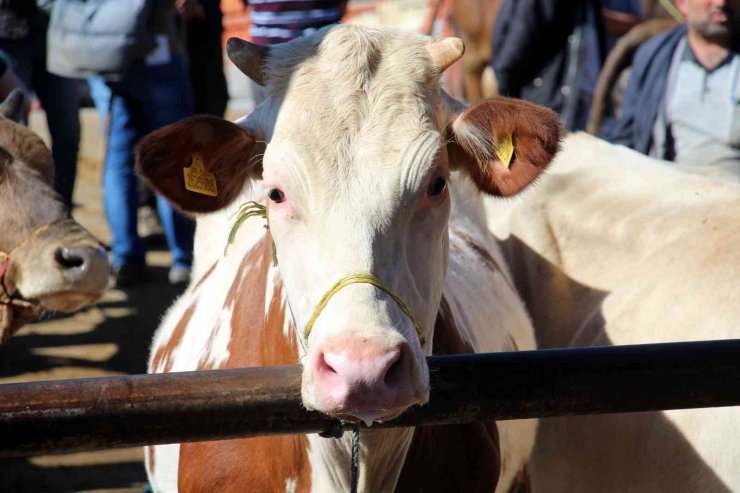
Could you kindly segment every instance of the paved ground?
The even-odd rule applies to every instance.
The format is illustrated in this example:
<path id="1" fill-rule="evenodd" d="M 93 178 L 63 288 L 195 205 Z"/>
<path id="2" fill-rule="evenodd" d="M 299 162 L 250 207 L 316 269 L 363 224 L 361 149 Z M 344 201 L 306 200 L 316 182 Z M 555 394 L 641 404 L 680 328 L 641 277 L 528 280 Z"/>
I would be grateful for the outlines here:
<path id="1" fill-rule="evenodd" d="M 97 305 L 70 316 L 43 320 L 27 326 L 0 348 L 0 383 L 88 377 L 145 372 L 149 343 L 162 315 L 178 293 L 166 281 L 169 255 L 159 247 L 148 254 L 147 261 L 153 268 L 154 280 L 132 291 L 110 290 Z M 0 492 L 54 492 L 85 491 L 142 492 L 146 481 L 142 460 L 142 450 L 137 448 L 62 456 L 49 456 L 23 460 L 0 460 Z M 108 242 L 108 233 L 101 209 L 100 164 L 89 160 L 81 163 L 75 197 L 78 204 L 73 214 L 86 227 L 104 242 Z"/>

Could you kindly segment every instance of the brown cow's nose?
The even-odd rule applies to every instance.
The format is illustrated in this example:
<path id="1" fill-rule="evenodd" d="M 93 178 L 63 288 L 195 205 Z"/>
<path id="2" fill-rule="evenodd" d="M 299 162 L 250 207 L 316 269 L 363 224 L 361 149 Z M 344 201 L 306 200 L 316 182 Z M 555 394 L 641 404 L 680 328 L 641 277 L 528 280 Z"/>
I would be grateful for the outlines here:
<path id="1" fill-rule="evenodd" d="M 55 251 L 54 256 L 55 260 L 69 280 L 73 282 L 79 281 L 91 275 L 96 275 L 98 271 L 103 271 L 107 270 L 107 259 L 103 250 L 97 247 L 60 247 Z"/>
<path id="2" fill-rule="evenodd" d="M 323 401 L 331 404 L 323 411 L 335 414 L 349 414 L 359 418 L 368 415 L 382 415 L 413 405 L 416 399 L 414 390 L 411 352 L 406 344 L 395 345 L 390 347 L 363 343 L 358 343 L 348 346 L 334 347 L 327 345 L 316 358 L 315 377 L 316 392 L 324 396 Z"/>

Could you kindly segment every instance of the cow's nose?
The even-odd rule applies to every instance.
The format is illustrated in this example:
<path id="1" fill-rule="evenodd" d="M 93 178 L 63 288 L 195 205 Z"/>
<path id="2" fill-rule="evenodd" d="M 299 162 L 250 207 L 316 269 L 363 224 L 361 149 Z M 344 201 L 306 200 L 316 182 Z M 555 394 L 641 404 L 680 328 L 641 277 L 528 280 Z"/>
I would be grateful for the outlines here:
<path id="1" fill-rule="evenodd" d="M 91 276 L 98 277 L 98 272 L 107 272 L 107 259 L 104 252 L 101 248 L 89 246 L 83 247 L 61 247 L 55 250 L 54 259 L 68 279 L 73 282 L 77 282 L 83 279 L 87 279 Z"/>
<path id="2" fill-rule="evenodd" d="M 324 396 L 324 401 L 329 403 L 328 409 L 323 410 L 335 414 L 348 414 L 361 418 L 369 415 L 382 416 L 412 405 L 416 400 L 414 391 L 412 366 L 413 362 L 410 350 L 405 343 L 388 347 L 359 343 L 334 349 L 327 347 L 316 357 L 315 380 L 316 392 Z"/>

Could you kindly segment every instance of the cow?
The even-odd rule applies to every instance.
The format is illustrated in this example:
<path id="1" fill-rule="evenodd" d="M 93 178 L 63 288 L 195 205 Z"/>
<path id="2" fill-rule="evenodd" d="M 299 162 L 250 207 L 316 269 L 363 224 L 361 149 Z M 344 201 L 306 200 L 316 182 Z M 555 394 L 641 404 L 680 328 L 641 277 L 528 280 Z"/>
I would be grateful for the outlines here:
<path id="1" fill-rule="evenodd" d="M 101 244 L 70 216 L 61 199 L 53 190 L 54 167 L 50 151 L 39 137 L 26 127 L 15 122 L 8 116 L 17 117 L 23 104 L 23 94 L 15 90 L 0 107 L 0 342 L 4 341 L 24 325 L 46 311 L 72 312 L 97 300 L 104 292 L 107 286 L 109 271 L 107 255 Z"/>
<path id="2" fill-rule="evenodd" d="M 534 333 L 484 218 L 481 192 L 501 197 L 516 195 L 539 175 L 558 150 L 561 128 L 554 112 L 526 102 L 500 98 L 467 108 L 439 89 L 441 72 L 463 55 L 464 45 L 458 38 L 437 39 L 393 30 L 343 25 L 327 28 L 307 37 L 267 48 L 232 38 L 228 44 L 229 57 L 248 77 L 266 86 L 267 99 L 251 114 L 235 124 L 205 115 L 176 123 L 144 138 L 137 150 L 137 170 L 151 185 L 181 209 L 198 216 L 195 277 L 165 317 L 154 338 L 148 370 L 153 373 L 302 363 L 301 395 L 304 407 L 352 422 L 361 422 L 359 491 L 514 491 L 526 485 L 526 466 L 534 438 L 536 420 L 490 422 L 432 428 L 381 429 L 370 425 L 393 419 L 409 407 L 429 400 L 429 378 L 426 355 L 534 349 Z M 145 464 L 155 491 L 345 491 L 349 489 L 351 437 L 325 438 L 312 434 L 148 447 Z"/>
<path id="3" fill-rule="evenodd" d="M 740 186 L 730 181 L 691 174 L 673 164 L 655 160 L 620 146 L 614 146 L 583 133 L 566 137 L 561 153 L 532 192 L 515 204 L 487 203 L 489 225 L 503 244 L 503 251 L 518 289 L 532 317 L 539 348 L 552 348 L 692 341 L 737 338 L 740 328 L 740 222 Z M 550 493 L 569 492 L 656 492 L 661 491 L 714 493 L 740 491 L 739 407 L 542 419 L 530 468 L 533 491 Z"/>

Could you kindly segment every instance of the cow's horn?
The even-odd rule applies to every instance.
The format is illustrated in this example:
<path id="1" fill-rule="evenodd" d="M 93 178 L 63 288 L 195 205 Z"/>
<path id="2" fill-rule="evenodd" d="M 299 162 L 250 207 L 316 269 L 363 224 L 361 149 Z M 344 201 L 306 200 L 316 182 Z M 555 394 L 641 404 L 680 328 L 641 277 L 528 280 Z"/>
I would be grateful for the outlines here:
<path id="1" fill-rule="evenodd" d="M 465 50 L 464 43 L 460 38 L 449 37 L 448 38 L 436 39 L 427 45 L 427 49 L 434 64 L 440 73 L 447 69 L 448 67 L 461 58 Z"/>
<path id="2" fill-rule="evenodd" d="M 269 47 L 261 45 L 254 44 L 241 39 L 232 37 L 227 41 L 227 53 L 229 58 L 235 65 L 242 72 L 259 85 L 265 86 L 265 77 L 263 69 L 263 63 L 269 52 Z"/>
<path id="3" fill-rule="evenodd" d="M 12 89 L 12 91 L 0 105 L 0 114 L 14 121 L 18 122 L 23 117 L 23 108 L 25 100 L 25 97 L 23 93 L 19 88 Z"/>

